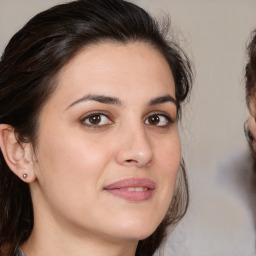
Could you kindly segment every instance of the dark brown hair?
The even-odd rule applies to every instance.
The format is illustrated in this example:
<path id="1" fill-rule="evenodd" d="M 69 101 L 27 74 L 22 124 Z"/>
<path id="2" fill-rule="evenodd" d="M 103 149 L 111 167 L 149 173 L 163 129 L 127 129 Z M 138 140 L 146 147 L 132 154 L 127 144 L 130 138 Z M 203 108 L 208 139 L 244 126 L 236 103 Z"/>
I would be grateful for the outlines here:
<path id="1" fill-rule="evenodd" d="M 251 35 L 251 40 L 247 48 L 248 60 L 248 62 L 245 69 L 246 89 L 246 97 L 247 102 L 248 106 L 251 100 L 256 102 L 255 96 L 256 94 L 256 29 Z"/>
<path id="2" fill-rule="evenodd" d="M 246 102 L 249 109 L 250 105 L 250 104 L 254 104 L 256 107 L 256 30 L 254 31 L 253 31 L 251 35 L 251 39 L 247 47 L 248 62 L 245 68 L 246 98 Z M 254 170 L 256 170 L 256 153 L 253 147 L 253 142 L 256 138 L 254 138 L 252 134 L 248 128 L 246 122 L 245 127 L 245 133 L 246 133 L 250 148 L 251 148 L 252 156 L 254 160 Z"/>
<path id="3" fill-rule="evenodd" d="M 192 75 L 190 62 L 186 55 L 172 39 L 167 39 L 167 26 L 160 26 L 149 14 L 139 7 L 131 3 L 121 0 L 79 0 L 64 4 L 58 5 L 35 16 L 19 31 L 11 39 L 4 52 L 0 62 L 0 124 L 10 124 L 14 129 L 18 139 L 22 142 L 31 142 L 36 148 L 38 118 L 42 107 L 56 87 L 56 78 L 60 70 L 82 49 L 86 46 L 106 41 L 114 41 L 123 44 L 137 41 L 147 43 L 163 54 L 169 65 L 174 77 L 176 98 L 178 105 L 178 114 L 181 114 L 181 104 L 187 97 L 191 89 Z M 33 228 L 33 208 L 28 184 L 21 181 L 8 167 L 0 151 L 0 255 L 15 255 L 20 244 L 27 240 Z M 182 161 L 176 190 L 170 208 L 163 221 L 152 235 L 144 240 L 140 241 L 135 256 L 150 256 L 158 249 L 165 237 L 168 225 L 175 225 L 185 214 L 188 204 L 188 187 L 185 169 Z"/>

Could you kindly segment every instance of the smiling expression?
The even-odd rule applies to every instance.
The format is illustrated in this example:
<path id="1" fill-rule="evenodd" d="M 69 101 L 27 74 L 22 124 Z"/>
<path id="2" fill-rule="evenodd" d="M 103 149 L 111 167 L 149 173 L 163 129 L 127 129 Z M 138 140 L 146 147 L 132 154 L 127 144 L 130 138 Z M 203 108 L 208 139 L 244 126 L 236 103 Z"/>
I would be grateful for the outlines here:
<path id="1" fill-rule="evenodd" d="M 177 121 L 177 109 L 175 97 L 175 87 L 172 73 L 166 60 L 157 50 L 145 43 L 132 43 L 122 44 L 107 42 L 93 46 L 87 47 L 69 62 L 61 71 L 58 78 L 58 87 L 43 107 L 39 120 L 38 142 L 36 147 L 35 160 L 33 166 L 37 179 L 30 185 L 35 215 L 35 227 L 42 225 L 54 230 L 59 229 L 85 236 L 101 238 L 138 240 L 149 236 L 157 227 L 164 217 L 170 204 L 175 186 L 176 176 L 180 161 L 180 144 Z"/>

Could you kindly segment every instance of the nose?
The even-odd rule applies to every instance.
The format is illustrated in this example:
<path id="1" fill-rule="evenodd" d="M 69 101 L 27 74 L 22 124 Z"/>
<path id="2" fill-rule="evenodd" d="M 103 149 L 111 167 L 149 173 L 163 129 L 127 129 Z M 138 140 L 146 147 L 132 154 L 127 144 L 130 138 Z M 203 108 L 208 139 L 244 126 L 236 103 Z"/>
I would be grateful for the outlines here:
<path id="1" fill-rule="evenodd" d="M 134 128 L 130 127 L 125 131 L 123 131 L 119 137 L 118 144 L 118 150 L 116 156 L 116 160 L 120 165 L 129 166 L 135 166 L 140 168 L 143 167 L 150 166 L 152 162 L 153 158 L 153 153 L 152 146 L 149 139 L 143 126 L 139 128 Z"/>

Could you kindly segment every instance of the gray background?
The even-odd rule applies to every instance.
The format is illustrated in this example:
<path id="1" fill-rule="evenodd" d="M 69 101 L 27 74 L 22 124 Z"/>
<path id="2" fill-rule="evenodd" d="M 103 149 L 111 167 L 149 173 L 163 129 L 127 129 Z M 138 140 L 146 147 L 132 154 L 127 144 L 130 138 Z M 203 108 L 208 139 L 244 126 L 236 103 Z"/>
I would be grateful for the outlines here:
<path id="1" fill-rule="evenodd" d="M 188 213 L 182 222 L 169 237 L 165 250 L 165 255 L 194 256 L 244 256 L 255 255 L 254 205 L 256 205 L 255 196 L 248 150 L 243 130 L 243 125 L 247 115 L 244 92 L 243 68 L 246 62 L 245 48 L 251 31 L 256 27 L 256 0 L 215 0 L 139 0 L 133 2 L 142 6 L 158 17 L 165 16 L 166 12 L 171 15 L 173 33 L 183 48 L 187 50 L 194 63 L 196 77 L 190 103 L 186 106 L 181 128 L 183 154 L 187 164 L 191 193 L 191 203 Z M 27 20 L 40 11 L 63 1 L 57 0 L 0 0 L 0 52 L 2 52 L 8 40 Z"/>

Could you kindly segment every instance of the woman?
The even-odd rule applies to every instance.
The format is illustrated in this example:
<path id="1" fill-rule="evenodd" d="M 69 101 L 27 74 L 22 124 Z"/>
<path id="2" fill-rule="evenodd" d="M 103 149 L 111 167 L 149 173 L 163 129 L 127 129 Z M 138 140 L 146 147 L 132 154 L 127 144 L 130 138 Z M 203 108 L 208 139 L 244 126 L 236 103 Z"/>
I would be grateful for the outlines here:
<path id="1" fill-rule="evenodd" d="M 1 149 L 0 190 L 1 205 L 0 212 L 0 245 L 1 255 L 24 255 L 28 256 L 45 255 L 152 255 L 160 246 L 167 232 L 167 227 L 175 225 L 185 214 L 188 202 L 188 194 L 185 170 L 182 165 L 177 121 L 181 113 L 181 106 L 190 91 L 192 74 L 189 60 L 175 43 L 166 39 L 166 29 L 161 30 L 155 20 L 139 7 L 129 2 L 117 0 L 80 0 L 54 7 L 33 17 L 9 42 L 2 57 L 0 65 L 0 142 Z"/>

